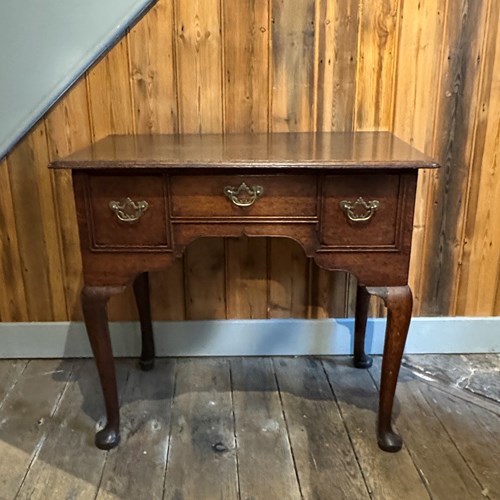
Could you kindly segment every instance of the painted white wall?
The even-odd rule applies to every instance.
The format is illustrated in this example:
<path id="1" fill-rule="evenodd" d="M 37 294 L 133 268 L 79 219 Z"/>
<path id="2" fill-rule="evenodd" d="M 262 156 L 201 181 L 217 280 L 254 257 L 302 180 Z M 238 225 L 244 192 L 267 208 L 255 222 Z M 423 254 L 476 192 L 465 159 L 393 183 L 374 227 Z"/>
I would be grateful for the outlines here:
<path id="1" fill-rule="evenodd" d="M 0 0 L 0 160 L 61 95 L 105 50 L 111 46 L 154 0 Z"/>

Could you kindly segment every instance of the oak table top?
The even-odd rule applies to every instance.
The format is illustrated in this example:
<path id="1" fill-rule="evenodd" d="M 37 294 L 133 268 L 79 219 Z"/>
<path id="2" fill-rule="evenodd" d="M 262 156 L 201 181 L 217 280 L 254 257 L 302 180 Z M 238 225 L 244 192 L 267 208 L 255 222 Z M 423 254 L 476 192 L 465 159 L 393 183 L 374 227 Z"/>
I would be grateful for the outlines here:
<path id="1" fill-rule="evenodd" d="M 149 168 L 176 167 L 185 169 L 200 168 L 230 168 L 246 166 L 268 168 L 344 168 L 355 169 L 434 168 L 438 166 L 432 159 L 388 132 L 339 132 L 319 133 L 234 134 L 178 135 L 115 135 L 109 136 L 63 159 L 56 160 L 50 165 L 54 168 L 86 169 L 99 168 Z"/>

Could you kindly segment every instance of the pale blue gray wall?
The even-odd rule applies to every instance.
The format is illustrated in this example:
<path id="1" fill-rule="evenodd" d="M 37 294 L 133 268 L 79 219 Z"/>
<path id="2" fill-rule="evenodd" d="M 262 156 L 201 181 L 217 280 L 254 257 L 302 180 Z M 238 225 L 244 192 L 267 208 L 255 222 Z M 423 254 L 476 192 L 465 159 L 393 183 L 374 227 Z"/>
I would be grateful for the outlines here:
<path id="1" fill-rule="evenodd" d="M 108 48 L 125 32 L 126 28 L 136 20 L 156 0 L 0 0 L 0 160 L 76 79 Z"/>

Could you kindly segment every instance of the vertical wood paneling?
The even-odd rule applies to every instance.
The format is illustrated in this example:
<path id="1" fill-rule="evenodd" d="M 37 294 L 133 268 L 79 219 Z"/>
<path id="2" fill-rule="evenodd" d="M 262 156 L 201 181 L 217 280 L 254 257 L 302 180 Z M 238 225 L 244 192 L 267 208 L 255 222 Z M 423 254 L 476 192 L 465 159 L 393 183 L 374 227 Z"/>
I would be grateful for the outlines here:
<path id="1" fill-rule="evenodd" d="M 440 69 L 439 64 L 444 32 L 445 15 L 447 0 L 405 0 L 402 4 L 400 15 L 397 62 L 398 66 L 394 94 L 394 120 L 393 127 L 395 132 L 421 150 L 428 150 L 432 143 L 435 105 L 438 97 L 436 83 L 440 78 Z"/>
<path id="2" fill-rule="evenodd" d="M 226 239 L 226 290 L 227 318 L 262 319 L 267 317 L 267 240 L 263 238 L 245 238 L 232 239 Z"/>
<path id="3" fill-rule="evenodd" d="M 87 80 L 89 96 L 89 107 L 92 131 L 92 140 L 96 141 L 110 134 L 132 134 L 135 130 L 134 123 L 135 117 L 131 91 L 128 58 L 128 49 L 127 38 L 123 38 L 88 74 Z"/>
<path id="4" fill-rule="evenodd" d="M 15 224 L 20 252 L 27 307 L 30 319 L 37 321 L 51 321 L 64 318 L 66 314 L 64 294 L 61 294 L 61 274 L 55 265 L 58 252 L 57 243 L 51 240 L 50 224 L 56 224 L 52 210 L 47 213 L 47 207 L 42 199 L 45 195 L 52 204 L 53 197 L 51 192 L 44 192 L 44 184 L 39 182 L 37 165 L 47 165 L 47 148 L 42 145 L 46 144 L 43 121 L 29 134 L 8 157 L 10 187 L 14 208 Z M 49 251 L 56 254 L 49 256 Z M 45 170 L 47 177 L 49 170 Z M 64 311 L 61 315 L 61 307 Z"/>
<path id="5" fill-rule="evenodd" d="M 448 0 L 406 0 L 401 4 L 398 43 L 397 66 L 393 108 L 394 114 L 392 129 L 397 136 L 429 154 L 433 154 L 432 147 L 434 132 L 435 115 L 438 99 L 438 83 L 440 79 L 440 62 L 443 56 L 442 51 L 446 7 Z M 422 255 L 424 250 L 427 227 L 428 192 L 433 182 L 433 174 L 429 171 L 419 173 L 414 221 L 412 252 L 410 264 L 410 283 L 414 296 L 414 313 L 419 313 L 422 300 L 422 286 L 425 278 L 422 269 Z"/>
<path id="6" fill-rule="evenodd" d="M 298 131 L 305 131 L 314 129 L 313 114 L 314 92 L 315 40 L 315 10 L 316 2 L 312 0 L 272 0 L 272 9 L 271 13 L 272 25 L 272 101 L 270 129 L 275 132 Z"/>
<path id="7" fill-rule="evenodd" d="M 221 132 L 223 128 L 222 119 L 222 53 L 220 0 L 175 0 L 175 33 L 177 73 L 177 88 L 179 107 L 179 129 L 181 133 L 198 133 Z"/>
<path id="8" fill-rule="evenodd" d="M 193 242 L 186 251 L 184 271 L 185 287 L 185 309 L 186 319 L 222 319 L 226 318 L 225 268 L 224 247 L 223 240 L 214 238 L 202 238 Z"/>
<path id="9" fill-rule="evenodd" d="M 224 100 L 225 132 L 267 132 L 269 105 L 268 101 L 269 71 L 268 49 L 269 43 L 268 20 L 268 0 L 241 0 L 237 2 L 223 2 L 224 8 L 224 71 L 225 85 Z"/>
<path id="10" fill-rule="evenodd" d="M 489 18 L 487 34 L 484 40 L 483 56 L 485 64 L 479 98 L 476 137 L 474 145 L 474 156 L 471 167 L 469 199 L 464 237 L 462 241 L 462 259 L 458 277 L 459 285 L 455 313 L 475 315 L 500 315 L 500 246 L 498 225 L 500 205 L 500 75 L 500 32 L 496 29 L 500 21 L 500 5 L 493 1 Z"/>
<path id="11" fill-rule="evenodd" d="M 160 0 L 147 15 L 131 31 L 128 36 L 130 64 L 130 70 L 136 129 L 137 134 L 145 134 L 174 133 L 178 131 L 177 101 L 173 46 L 173 5 L 171 1 Z"/>
<path id="12" fill-rule="evenodd" d="M 308 317 L 322 319 L 333 317 L 338 318 L 347 316 L 349 312 L 346 307 L 349 291 L 349 274 L 345 272 L 329 272 L 320 268 L 312 262 L 310 272 L 309 295 L 309 306 Z"/>
<path id="13" fill-rule="evenodd" d="M 0 199 L 0 316 L 2 320 L 80 319 L 79 294 L 82 278 L 70 173 L 47 171 L 46 164 L 51 159 L 68 154 L 111 133 L 185 133 L 387 129 L 444 163 L 439 173 L 424 172 L 420 174 L 411 267 L 416 314 L 500 314 L 500 242 L 496 214 L 500 212 L 500 181 L 497 170 L 500 130 L 499 4 L 491 0 L 374 0 L 159 0 L 153 9 L 72 89 L 0 165 L 2 192 Z M 327 273 L 306 259 L 300 245 L 285 239 L 212 239 L 195 242 L 175 265 L 151 276 L 154 319 L 290 316 L 323 317 L 352 314 L 356 278 L 342 273 Z M 130 319 L 136 316 L 131 291 L 109 303 L 111 319 Z M 379 304 L 373 303 L 372 312 L 379 314 Z"/>
<path id="14" fill-rule="evenodd" d="M 10 187 L 9 174 L 7 161 L 0 161 L 0 186 L 2 186 L 0 201 L 0 312 L 1 321 L 28 321 L 30 317 L 28 312 L 20 254 L 20 249 L 18 241 L 13 202 Z"/>
<path id="15" fill-rule="evenodd" d="M 268 277 L 269 283 L 269 298 L 268 311 L 269 317 L 277 318 L 288 317 L 307 317 L 307 303 L 309 296 L 308 286 L 309 280 L 309 263 L 305 257 L 303 250 L 298 243 L 292 240 L 281 238 L 269 238 L 269 251 L 270 256 Z"/>
<path id="16" fill-rule="evenodd" d="M 392 103 L 390 97 L 393 93 L 393 89 L 396 64 L 396 52 L 399 0 L 364 0 L 362 4 L 360 20 L 356 83 L 356 113 L 355 130 L 387 130 L 391 127 L 392 115 Z"/>
<path id="17" fill-rule="evenodd" d="M 358 16 L 359 0 L 323 0 L 320 5 L 320 11 L 318 31 L 318 61 L 317 114 L 317 129 L 325 131 L 350 131 L 354 129 L 354 120 L 356 89 L 356 79 L 358 31 Z"/>
<path id="18" fill-rule="evenodd" d="M 59 227 L 52 180 L 52 174 L 46 167 L 49 161 L 45 124 L 42 120 L 31 134 L 29 140 L 32 149 L 36 178 L 36 183 L 39 194 L 40 205 L 39 222 L 43 232 L 46 252 L 46 262 L 52 305 L 53 317 L 57 322 L 66 318 L 66 296 L 64 286 Z"/>
<path id="19" fill-rule="evenodd" d="M 60 249 L 64 272 L 64 284 L 68 318 L 82 318 L 79 296 L 82 283 L 81 270 L 82 266 L 79 248 L 79 239 L 76 220 L 76 211 L 72 189 L 71 172 L 62 170 L 52 171 L 53 184 L 57 214 L 57 220 L 60 232 Z M 91 143 L 91 134 L 87 102 L 87 92 L 85 80 L 81 80 L 46 117 L 45 121 L 48 143 L 48 155 L 50 160 L 67 155 Z M 47 165 L 40 165 L 45 169 Z"/>
<path id="20" fill-rule="evenodd" d="M 427 211 L 428 236 L 422 253 L 426 279 L 422 283 L 422 289 L 425 299 L 421 313 L 435 315 L 444 310 L 446 314 L 451 310 L 454 299 L 459 256 L 468 180 L 474 145 L 476 122 L 479 100 L 479 86 L 484 49 L 482 35 L 485 31 L 486 15 L 489 2 L 473 2 L 466 0 L 460 2 L 451 2 L 448 6 L 444 51 L 447 57 L 443 57 L 441 64 L 442 73 L 440 94 L 447 97 L 438 101 L 436 123 L 436 137 L 434 151 L 442 165 L 431 188 L 427 205 L 433 208 Z"/>

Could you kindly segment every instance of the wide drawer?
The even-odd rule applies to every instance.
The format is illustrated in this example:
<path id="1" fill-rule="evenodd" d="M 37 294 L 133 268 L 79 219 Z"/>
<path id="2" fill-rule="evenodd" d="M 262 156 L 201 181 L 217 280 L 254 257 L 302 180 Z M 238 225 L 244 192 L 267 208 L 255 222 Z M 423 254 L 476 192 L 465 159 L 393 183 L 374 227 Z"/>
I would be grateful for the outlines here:
<path id="1" fill-rule="evenodd" d="M 259 218 L 309 218 L 317 216 L 317 179 L 312 175 L 231 175 L 215 174 L 213 175 L 175 175 L 170 178 L 171 212 L 172 218 L 231 219 L 240 218 L 251 219 L 257 222 Z"/>
<path id="2" fill-rule="evenodd" d="M 337 174 L 324 177 L 323 198 L 321 223 L 321 242 L 323 246 L 359 249 L 366 248 L 379 248 L 394 249 L 398 246 L 400 221 L 403 205 L 403 184 L 401 175 L 396 174 Z"/>
<path id="3" fill-rule="evenodd" d="M 89 228 L 93 247 L 107 249 L 141 249 L 164 247 L 168 246 L 167 216 L 165 196 L 164 179 L 162 175 L 136 175 L 132 176 L 106 175 L 89 175 L 87 179 L 87 204 L 90 214 Z"/>

